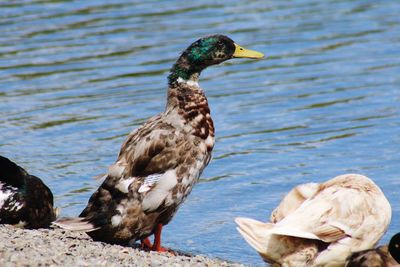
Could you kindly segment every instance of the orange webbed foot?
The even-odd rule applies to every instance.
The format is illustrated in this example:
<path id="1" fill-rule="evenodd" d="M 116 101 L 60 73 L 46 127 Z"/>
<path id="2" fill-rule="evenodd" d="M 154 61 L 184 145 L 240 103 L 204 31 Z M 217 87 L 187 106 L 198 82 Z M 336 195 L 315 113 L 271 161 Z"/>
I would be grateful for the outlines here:
<path id="1" fill-rule="evenodd" d="M 141 248 L 144 249 L 152 250 L 153 246 L 151 243 L 150 239 L 148 237 L 146 238 L 141 240 Z"/>
<path id="2" fill-rule="evenodd" d="M 149 238 L 148 237 L 144 239 L 141 240 L 141 248 L 144 249 L 153 251 L 158 252 L 166 253 L 167 252 L 172 254 L 173 255 L 177 255 L 177 253 L 172 250 L 161 246 L 161 233 L 163 225 L 162 224 L 158 224 L 154 233 L 154 244 L 151 244 L 151 242 Z"/>

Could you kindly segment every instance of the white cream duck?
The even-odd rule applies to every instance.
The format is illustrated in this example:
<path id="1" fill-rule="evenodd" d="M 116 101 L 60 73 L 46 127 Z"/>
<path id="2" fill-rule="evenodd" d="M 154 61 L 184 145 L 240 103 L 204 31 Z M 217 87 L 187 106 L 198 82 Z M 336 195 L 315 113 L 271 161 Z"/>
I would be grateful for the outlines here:
<path id="1" fill-rule="evenodd" d="M 245 239 L 261 256 L 267 262 L 271 263 L 275 266 L 344 266 L 347 257 L 353 252 L 372 248 L 386 231 L 391 219 L 391 206 L 381 190 L 372 180 L 364 176 L 356 174 L 345 174 L 334 178 L 324 183 L 310 183 L 297 186 L 287 195 L 273 212 L 271 216 L 271 222 L 265 223 L 247 218 L 236 218 L 237 228 L 240 233 Z"/>

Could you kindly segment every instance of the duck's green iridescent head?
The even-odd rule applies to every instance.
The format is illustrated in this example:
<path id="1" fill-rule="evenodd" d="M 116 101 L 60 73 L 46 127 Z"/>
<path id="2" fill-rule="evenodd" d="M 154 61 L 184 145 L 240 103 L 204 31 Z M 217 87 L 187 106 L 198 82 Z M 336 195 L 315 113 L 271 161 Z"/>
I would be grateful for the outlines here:
<path id="1" fill-rule="evenodd" d="M 251 50 L 245 49 L 234 43 L 234 41 L 228 37 L 223 35 L 213 35 L 211 36 L 205 37 L 198 40 L 189 46 L 182 54 L 171 70 L 171 73 L 169 77 L 169 82 L 172 83 L 178 79 L 189 80 L 197 79 L 201 71 L 209 66 L 214 65 L 233 58 L 262 58 L 264 54 Z"/>

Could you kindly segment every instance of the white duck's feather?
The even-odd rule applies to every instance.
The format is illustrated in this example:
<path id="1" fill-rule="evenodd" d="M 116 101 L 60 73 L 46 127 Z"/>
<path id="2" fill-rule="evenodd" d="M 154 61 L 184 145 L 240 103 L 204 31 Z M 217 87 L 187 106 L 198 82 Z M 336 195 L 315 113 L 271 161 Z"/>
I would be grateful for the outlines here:
<path id="1" fill-rule="evenodd" d="M 271 222 L 275 223 L 281 220 L 300 206 L 305 200 L 311 198 L 318 192 L 320 184 L 316 183 L 308 183 L 297 186 L 288 193 L 284 198 L 279 205 L 271 214 L 270 218 Z"/>

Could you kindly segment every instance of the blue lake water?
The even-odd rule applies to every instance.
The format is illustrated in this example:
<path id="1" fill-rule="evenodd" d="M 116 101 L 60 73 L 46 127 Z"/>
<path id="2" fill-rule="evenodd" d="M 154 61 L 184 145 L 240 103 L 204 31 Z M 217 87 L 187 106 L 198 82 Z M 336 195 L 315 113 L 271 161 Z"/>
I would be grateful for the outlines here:
<path id="1" fill-rule="evenodd" d="M 229 1 L 219 4 L 214 1 L 50 1 L 0 1 L 0 154 L 9 157 L 45 181 L 54 192 L 56 205 L 62 208 L 62 215 L 75 216 L 82 210 L 91 194 L 100 185 L 92 177 L 104 173 L 115 160 L 125 136 L 151 116 L 162 111 L 165 105 L 167 72 L 181 51 L 199 37 L 216 33 L 227 34 L 242 46 L 264 52 L 268 58 L 263 60 L 233 60 L 206 70 L 202 75 L 201 84 L 208 97 L 216 129 L 216 142 L 213 159 L 203 174 L 200 182 L 164 232 L 164 246 L 253 265 L 264 265 L 260 259 L 235 230 L 234 217 L 245 216 L 266 220 L 285 193 L 297 184 L 312 181 L 319 182 L 347 172 L 357 172 L 371 177 L 383 190 L 392 204 L 393 216 L 389 230 L 381 242 L 387 242 L 392 234 L 400 231 L 400 18 L 400 1 L 345 0 L 339 1 Z"/>

